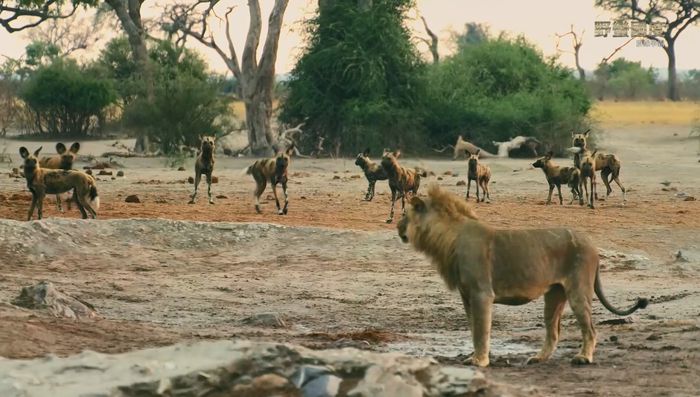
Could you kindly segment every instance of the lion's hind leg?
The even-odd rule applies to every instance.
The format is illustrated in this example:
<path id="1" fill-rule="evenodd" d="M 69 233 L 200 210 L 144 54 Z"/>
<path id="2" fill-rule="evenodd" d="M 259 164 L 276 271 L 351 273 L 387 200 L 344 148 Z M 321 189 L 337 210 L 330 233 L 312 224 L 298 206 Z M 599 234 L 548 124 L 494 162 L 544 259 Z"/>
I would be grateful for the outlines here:
<path id="1" fill-rule="evenodd" d="M 567 294 L 570 306 L 576 317 L 578 323 L 581 330 L 583 342 L 580 352 L 572 359 L 572 364 L 579 365 L 591 364 L 593 361 L 593 355 L 596 343 L 596 332 L 594 328 L 591 314 L 592 310 L 592 295 L 586 292 L 589 290 L 582 285 L 577 289 L 575 286 L 572 290 L 568 290 Z"/>
<path id="2" fill-rule="evenodd" d="M 532 364 L 547 361 L 556 348 L 559 339 L 561 316 L 566 304 L 567 299 L 564 289 L 561 285 L 557 284 L 551 287 L 549 291 L 545 294 L 545 312 L 546 338 L 541 351 L 536 355 L 527 359 L 527 364 Z"/>

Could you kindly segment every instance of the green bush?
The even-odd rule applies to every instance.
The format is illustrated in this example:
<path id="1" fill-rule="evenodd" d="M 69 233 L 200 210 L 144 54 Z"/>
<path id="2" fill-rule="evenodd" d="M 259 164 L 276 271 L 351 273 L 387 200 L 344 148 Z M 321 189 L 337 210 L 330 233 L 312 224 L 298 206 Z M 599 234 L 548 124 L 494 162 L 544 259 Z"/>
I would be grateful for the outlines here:
<path id="1" fill-rule="evenodd" d="M 56 58 L 50 65 L 40 66 L 30 77 L 21 91 L 21 97 L 33 112 L 35 116 L 35 126 L 39 133 L 55 136 L 62 136 L 83 137 L 90 133 L 95 125 L 95 120 L 103 109 L 116 101 L 116 93 L 111 80 L 100 77 L 93 67 L 79 67 L 74 61 Z"/>
<path id="2" fill-rule="evenodd" d="M 518 135 L 537 137 L 560 155 L 570 144 L 570 131 L 588 124 L 586 118 L 591 106 L 585 87 L 573 77 L 571 71 L 550 60 L 545 60 L 536 49 L 522 38 L 512 39 L 500 37 L 464 47 L 459 53 L 430 68 L 428 75 L 428 88 L 424 103 L 424 120 L 428 135 L 434 146 L 453 144 L 458 134 L 482 147 L 492 147 L 490 142 L 507 140 Z"/>

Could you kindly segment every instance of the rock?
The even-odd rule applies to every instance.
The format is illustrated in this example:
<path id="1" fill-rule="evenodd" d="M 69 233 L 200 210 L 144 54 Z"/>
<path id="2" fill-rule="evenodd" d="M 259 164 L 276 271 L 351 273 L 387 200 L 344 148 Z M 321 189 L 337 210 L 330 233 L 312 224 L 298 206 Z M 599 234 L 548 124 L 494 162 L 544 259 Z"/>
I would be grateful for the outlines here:
<path id="1" fill-rule="evenodd" d="M 685 197 L 683 201 L 696 201 L 696 198 L 693 196 L 689 196 Z"/>
<path id="2" fill-rule="evenodd" d="M 466 181 L 462 180 L 461 180 L 457 182 L 456 185 L 457 186 L 464 186 L 466 185 Z"/>
<path id="3" fill-rule="evenodd" d="M 138 195 L 129 195 L 125 198 L 125 202 L 130 203 L 141 203 L 141 201 Z"/>
<path id="4" fill-rule="evenodd" d="M 116 175 L 118 177 L 124 177 L 124 172 L 121 170 L 119 170 Z"/>
<path id="5" fill-rule="evenodd" d="M 109 176 L 113 175 L 113 172 L 111 171 L 107 171 L 103 169 L 99 171 L 98 175 L 103 176 Z"/>
<path id="6" fill-rule="evenodd" d="M 440 181 L 444 179 L 441 177 L 437 177 L 437 181 L 438 180 Z"/>
<path id="7" fill-rule="evenodd" d="M 336 175 L 334 175 L 332 179 L 335 180 L 341 179 L 340 178 L 340 176 Z"/>
<path id="8" fill-rule="evenodd" d="M 484 374 L 474 368 L 441 366 L 430 357 L 413 357 L 397 353 L 378 353 L 349 348 L 334 350 L 312 350 L 292 345 L 259 342 L 222 340 L 195 342 L 112 355 L 88 352 L 64 358 L 21 360 L 0 360 L 0 396 L 49 396 L 56 397 L 81 396 L 201 396 L 205 395 L 238 396 L 296 396 L 313 397 L 342 395 L 387 397 L 392 396 L 512 396 L 539 395 L 530 388 L 523 390 L 490 381 Z M 308 375 L 304 381 L 299 381 L 300 372 Z"/>
<path id="9" fill-rule="evenodd" d="M 217 176 L 212 176 L 212 184 L 216 184 L 220 181 L 219 180 Z"/>
<path id="10" fill-rule="evenodd" d="M 188 176 L 187 182 L 190 184 L 194 184 L 194 177 L 190 176 L 189 178 Z"/>
<path id="11" fill-rule="evenodd" d="M 225 195 L 220 194 L 215 197 L 218 199 L 227 199 L 229 198 Z"/>
<path id="12" fill-rule="evenodd" d="M 446 171 L 442 174 L 445 176 L 449 176 L 453 175 L 452 171 L 448 171 L 450 170 Z"/>
<path id="13" fill-rule="evenodd" d="M 661 340 L 662 338 L 662 336 L 658 334 L 654 333 L 651 333 L 646 339 L 646 340 L 653 341 Z"/>
<path id="14" fill-rule="evenodd" d="M 182 166 L 177 169 L 179 171 L 184 171 L 186 170 L 185 167 Z"/>
<path id="15" fill-rule="evenodd" d="M 47 281 L 43 281 L 35 285 L 22 288 L 19 296 L 12 301 L 14 305 L 36 310 L 46 310 L 55 317 L 63 317 L 72 319 L 95 318 L 97 314 L 92 305 L 58 291 L 52 283 Z M 6 394 L 0 393 L 1 396 Z"/>
<path id="16" fill-rule="evenodd" d="M 282 328 L 286 328 L 287 326 L 284 320 L 280 314 L 273 312 L 267 313 L 260 313 L 247 317 L 242 320 L 242 323 L 255 326 L 263 327 Z"/>
<path id="17" fill-rule="evenodd" d="M 93 175 L 93 173 L 92 169 L 87 169 L 85 172 L 89 175 Z"/>
<path id="18" fill-rule="evenodd" d="M 631 317 L 624 317 L 622 318 L 617 318 L 599 321 L 598 324 L 613 325 L 618 325 L 634 323 Z"/>
<path id="19" fill-rule="evenodd" d="M 456 172 L 451 175 L 454 177 L 458 177 L 460 174 Z"/>
<path id="20" fill-rule="evenodd" d="M 354 174 L 356 175 L 351 175 L 350 178 L 353 179 L 360 179 L 361 177 L 361 175 L 360 175 Z"/>

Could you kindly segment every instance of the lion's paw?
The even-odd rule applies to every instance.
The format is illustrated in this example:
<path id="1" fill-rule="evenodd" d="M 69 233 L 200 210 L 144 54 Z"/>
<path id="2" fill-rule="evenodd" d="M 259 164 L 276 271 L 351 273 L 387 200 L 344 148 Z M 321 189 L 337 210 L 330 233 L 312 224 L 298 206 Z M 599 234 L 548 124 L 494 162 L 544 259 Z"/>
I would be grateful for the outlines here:
<path id="1" fill-rule="evenodd" d="M 472 356 L 465 361 L 465 365 L 469 365 L 479 367 L 487 367 L 489 364 L 489 359 L 488 357 L 479 359 L 473 356 Z"/>
<path id="2" fill-rule="evenodd" d="M 545 361 L 546 360 L 537 355 L 528 358 L 525 363 L 527 365 L 537 364 Z"/>
<path id="3" fill-rule="evenodd" d="M 584 356 L 579 354 L 574 357 L 571 362 L 574 365 L 590 365 L 593 361 Z"/>

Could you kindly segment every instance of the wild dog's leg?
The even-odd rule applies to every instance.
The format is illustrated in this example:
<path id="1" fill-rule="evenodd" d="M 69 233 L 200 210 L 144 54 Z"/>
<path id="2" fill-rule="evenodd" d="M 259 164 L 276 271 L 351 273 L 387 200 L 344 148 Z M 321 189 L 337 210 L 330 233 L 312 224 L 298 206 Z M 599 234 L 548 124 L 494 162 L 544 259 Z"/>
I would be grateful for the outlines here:
<path id="1" fill-rule="evenodd" d="M 585 200 L 587 205 L 590 205 L 590 200 L 589 202 L 590 197 L 589 196 L 589 192 L 587 183 L 588 177 L 583 177 L 582 180 L 583 190 L 585 193 Z"/>
<path id="2" fill-rule="evenodd" d="M 589 206 L 591 209 L 595 208 L 594 205 L 594 199 L 596 195 L 596 181 L 595 174 L 593 174 L 590 179 L 590 186 L 591 190 Z"/>
<path id="3" fill-rule="evenodd" d="M 466 199 L 469 199 L 470 193 L 470 188 L 472 179 L 468 177 L 467 188 Z"/>
<path id="4" fill-rule="evenodd" d="M 394 207 L 396 200 L 397 193 L 397 189 L 393 187 L 391 187 L 391 207 L 389 217 L 386 221 L 386 223 L 392 223 L 394 215 Z"/>
<path id="5" fill-rule="evenodd" d="M 281 215 L 283 214 L 278 198 L 276 190 L 277 182 L 278 181 L 272 181 L 271 184 L 272 189 L 274 198 L 276 203 L 276 207 L 279 215 Z"/>
<path id="6" fill-rule="evenodd" d="M 368 201 L 372 201 L 373 198 L 375 194 L 376 180 L 372 180 L 370 183 L 371 192 L 369 197 L 368 200 Z"/>
<path id="7" fill-rule="evenodd" d="M 288 212 L 288 202 L 289 204 L 287 189 L 287 181 L 285 180 L 283 181 L 282 182 L 282 186 L 284 197 L 285 202 L 284 207 L 282 212 L 285 216 Z"/>
<path id="8" fill-rule="evenodd" d="M 489 357 L 490 337 L 492 314 L 492 309 L 494 297 L 493 294 L 488 294 L 480 292 L 470 292 L 471 326 L 474 349 L 474 353 L 470 360 L 472 365 L 484 367 L 489 365 Z"/>
<path id="9" fill-rule="evenodd" d="M 27 220 L 30 221 L 32 220 L 33 214 L 38 200 L 38 196 L 37 191 L 36 193 L 34 189 L 31 189 L 32 197 L 32 199 L 28 213 L 28 217 Z"/>
<path id="10" fill-rule="evenodd" d="M 38 215 L 38 219 L 41 220 L 43 217 L 43 203 L 45 198 L 45 194 L 42 190 L 38 195 L 37 206 Z"/>
<path id="11" fill-rule="evenodd" d="M 601 177 L 606 188 L 606 198 L 611 194 L 612 190 L 610 183 L 609 177 L 612 171 L 607 167 L 601 170 Z M 598 199 L 597 195 L 595 199 Z"/>
<path id="12" fill-rule="evenodd" d="M 255 208 L 257 213 L 261 213 L 260 204 L 260 197 L 264 191 L 266 187 L 267 181 L 266 179 L 256 179 L 255 203 Z"/>
<path id="13" fill-rule="evenodd" d="M 76 204 L 81 214 L 82 218 L 83 219 L 87 219 L 88 217 L 87 213 L 83 204 L 84 200 L 83 203 L 76 195 Z"/>
<path id="14" fill-rule="evenodd" d="M 623 203 L 627 202 L 626 201 L 626 190 L 619 180 L 619 169 L 617 173 L 612 173 L 612 178 L 620 188 L 622 192 L 623 199 Z"/>
<path id="15" fill-rule="evenodd" d="M 210 204 L 214 204 L 211 191 L 212 178 L 212 174 L 213 173 L 210 172 L 206 173 L 206 180 L 208 187 L 208 192 L 207 190 L 209 202 Z"/>
<path id="16" fill-rule="evenodd" d="M 371 179 L 367 178 L 368 180 L 368 186 L 367 191 L 365 197 L 365 201 L 371 201 L 372 188 L 373 184 Z"/>
<path id="17" fill-rule="evenodd" d="M 59 194 L 56 194 L 55 196 L 56 200 L 57 208 L 59 212 L 63 212 L 62 204 L 61 199 Z"/>
<path id="18" fill-rule="evenodd" d="M 540 352 L 527 360 L 527 364 L 539 363 L 548 359 L 556 348 L 559 337 L 561 316 L 566 304 L 566 295 L 562 285 L 554 285 L 545 295 L 545 313 L 546 335 L 545 342 Z"/>
<path id="19" fill-rule="evenodd" d="M 546 202 L 547 205 L 551 204 L 551 198 L 553 193 L 554 185 L 555 184 L 550 184 L 549 187 L 549 193 L 548 198 Z"/>
<path id="20" fill-rule="evenodd" d="M 96 216 L 96 214 L 94 210 L 89 203 L 89 200 L 87 191 L 78 193 L 76 190 L 76 194 L 78 195 L 78 205 L 82 215 L 82 219 L 87 219 L 88 215 L 85 210 L 87 210 L 94 220 Z"/>
<path id="21" fill-rule="evenodd" d="M 197 171 L 196 174 L 194 184 L 194 192 L 191 197 L 191 199 L 189 202 L 189 204 L 194 204 L 195 202 L 196 197 L 199 183 L 200 183 L 201 177 L 201 172 Z"/>
<path id="22" fill-rule="evenodd" d="M 583 191 L 582 187 L 583 183 L 584 185 L 583 178 L 579 178 L 579 184 L 577 185 L 577 189 L 579 201 L 579 205 L 582 206 L 584 203 L 584 198 L 582 192 Z"/>
<path id="23" fill-rule="evenodd" d="M 477 175 L 477 179 L 475 180 L 476 190 L 476 201 L 477 203 L 480 202 L 480 179 Z"/>
<path id="24" fill-rule="evenodd" d="M 581 286 L 578 291 L 567 291 L 568 298 L 570 306 L 576 317 L 582 333 L 583 343 L 580 351 L 572 360 L 572 364 L 580 365 L 593 363 L 593 355 L 596 343 L 596 333 L 593 324 L 591 315 L 592 297 L 588 288 Z"/>
<path id="25" fill-rule="evenodd" d="M 402 204 L 402 215 L 405 215 L 405 203 L 406 195 L 408 194 L 409 190 L 407 189 L 402 191 L 404 192 L 403 193 L 401 198 Z"/>
<path id="26" fill-rule="evenodd" d="M 559 201 L 560 201 L 560 205 L 563 205 L 563 200 L 561 192 L 561 186 L 558 182 L 556 185 L 558 193 Z"/>

